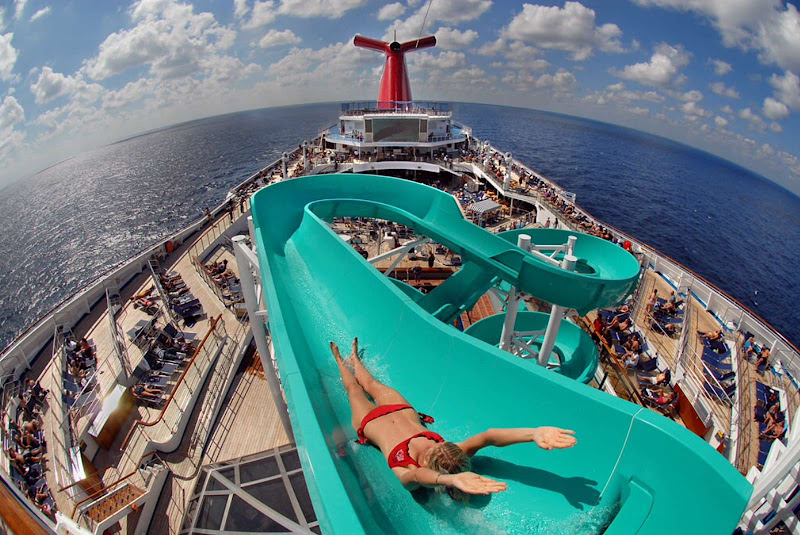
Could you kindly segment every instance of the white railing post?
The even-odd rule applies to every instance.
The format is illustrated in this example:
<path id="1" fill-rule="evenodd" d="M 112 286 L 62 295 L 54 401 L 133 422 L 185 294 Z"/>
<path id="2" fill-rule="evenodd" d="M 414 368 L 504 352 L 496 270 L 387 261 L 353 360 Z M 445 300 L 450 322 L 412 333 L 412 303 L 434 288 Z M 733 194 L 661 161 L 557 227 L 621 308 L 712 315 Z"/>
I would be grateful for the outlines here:
<path id="1" fill-rule="evenodd" d="M 246 306 L 253 334 L 275 405 L 288 438 L 293 441 L 293 433 L 288 414 L 288 409 L 284 400 L 280 384 L 273 365 L 267 337 L 265 322 L 263 316 L 258 314 L 257 306 L 259 301 L 257 297 L 253 271 L 253 267 L 248 253 L 253 254 L 246 245 L 244 236 L 235 236 L 232 240 Z"/>
<path id="2" fill-rule="evenodd" d="M 520 295 L 517 291 L 516 287 L 512 286 L 508 293 L 506 305 L 506 313 L 501 335 L 500 349 L 510 352 L 513 350 L 513 340 L 516 320 L 519 308 Z M 524 234 L 519 234 L 517 246 L 529 252 L 532 246 L 530 235 Z"/>
<path id="3" fill-rule="evenodd" d="M 538 358 L 538 363 L 542 366 L 547 366 L 552 351 L 556 340 L 565 311 L 565 307 L 553 305 L 551 311 L 547 327 Z M 577 240 L 577 236 L 569 236 L 568 240 L 567 249 L 561 264 L 561 268 L 569 271 L 573 270 L 577 259 L 574 255 L 574 247 Z"/>

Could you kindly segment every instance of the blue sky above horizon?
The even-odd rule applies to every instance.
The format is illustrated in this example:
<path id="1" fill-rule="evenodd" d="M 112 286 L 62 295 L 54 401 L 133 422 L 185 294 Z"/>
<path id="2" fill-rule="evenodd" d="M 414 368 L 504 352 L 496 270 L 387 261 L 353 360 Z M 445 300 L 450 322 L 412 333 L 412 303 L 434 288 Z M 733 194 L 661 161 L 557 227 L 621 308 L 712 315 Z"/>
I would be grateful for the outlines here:
<path id="1" fill-rule="evenodd" d="M 367 0 L 158 0 L 92 2 L 88 1 L 6 0 L 0 3 L 0 186 L 91 148 L 181 121 L 241 110 L 307 102 L 376 99 L 382 64 L 381 55 L 352 47 L 354 34 L 408 40 L 418 37 L 429 3 L 424 0 L 383 1 Z M 407 55 L 414 98 L 523 106 L 606 121 L 668 137 L 723 157 L 763 175 L 795 193 L 800 193 L 800 16 L 796 3 L 779 0 L 585 0 L 577 1 L 433 0 L 422 35 L 436 34 L 439 46 Z"/>

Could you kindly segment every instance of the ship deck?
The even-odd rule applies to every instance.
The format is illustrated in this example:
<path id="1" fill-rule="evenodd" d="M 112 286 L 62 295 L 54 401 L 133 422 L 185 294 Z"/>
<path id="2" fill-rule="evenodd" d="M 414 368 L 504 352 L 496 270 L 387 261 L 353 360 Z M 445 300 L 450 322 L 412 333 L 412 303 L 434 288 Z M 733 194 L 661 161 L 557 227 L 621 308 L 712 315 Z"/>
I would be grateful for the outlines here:
<path id="1" fill-rule="evenodd" d="M 204 466 L 239 459 L 289 444 L 269 389 L 259 355 L 251 350 L 243 357 L 226 392 L 221 391 L 225 371 L 220 360 L 208 364 L 210 379 L 200 383 L 198 400 L 190 412 L 178 447 L 169 453 L 157 454 L 169 471 L 148 532 L 180 534 Z M 240 308 L 229 302 L 197 264 L 198 253 L 248 211 L 249 200 L 218 218 L 195 240 L 185 242 L 161 261 L 162 270 L 178 272 L 193 295 L 201 301 L 205 315 L 181 330 L 198 341 L 209 332 L 214 318 L 220 317 L 226 333 L 238 344 L 244 340 L 246 329 L 242 328 Z M 131 298 L 154 286 L 147 269 L 119 291 L 123 306 L 116 316 L 116 328 L 123 341 L 125 355 L 124 364 L 116 356 L 109 317 L 102 306 L 93 308 L 74 330 L 76 338 L 85 337 L 93 343 L 98 361 L 98 391 L 106 395 L 114 388 L 116 376 L 132 374 L 144 357 L 143 349 L 126 333 L 134 332 L 138 323 L 151 321 L 150 315 L 133 307 Z M 735 424 L 739 426 L 737 467 L 741 469 L 758 464 L 758 423 L 751 418 L 757 380 L 782 391 L 790 416 L 800 405 L 800 391 L 787 376 L 771 369 L 761 376 L 752 363 L 741 356 L 742 336 L 728 336 L 728 342 L 740 349 L 735 352 L 740 390 L 734 407 L 712 399 L 713 418 L 729 431 Z M 169 425 L 155 425 L 137 435 L 138 422 L 155 422 L 163 414 L 161 409 L 137 405 L 124 421 L 110 447 L 100 449 L 91 461 L 85 458 L 87 480 L 83 483 L 110 486 L 136 468 L 150 441 L 163 442 L 174 432 Z M 415 287 L 436 286 L 456 269 L 449 255 L 436 253 L 432 271 L 425 256 L 436 248 L 428 243 L 420 247 L 425 254 L 407 257 L 395 266 L 395 277 Z M 44 413 L 48 442 L 47 480 L 60 511 L 71 517 L 76 502 L 61 488 L 64 483 L 56 478 L 54 467 L 61 462 L 55 430 L 60 424 L 51 409 Z M 683 327 L 688 355 L 701 355 L 704 346 L 694 332 L 718 330 L 720 322 L 692 295 L 685 297 L 689 321 Z M 670 337 L 651 330 L 643 305 L 635 309 L 634 323 L 647 337 L 663 368 L 677 369 L 681 338 Z M 620 397 L 642 403 L 630 390 L 637 384 L 633 370 L 626 370 L 613 358 L 604 365 L 617 371 L 606 375 Z M 337 222 L 333 229 L 341 234 L 360 238 L 369 258 L 386 251 L 387 247 L 371 236 L 369 226 Z M 54 359 L 38 358 L 25 377 L 38 378 L 44 388 L 58 393 L 60 376 L 53 372 Z M 638 294 L 644 300 L 655 288 L 663 298 L 674 289 L 659 273 L 646 269 Z M 500 312 L 487 292 L 461 321 L 464 328 L 484 317 Z M 235 273 L 238 268 L 231 250 L 220 244 L 199 259 L 206 263 L 225 260 Z M 121 533 L 135 532 L 141 512 L 134 512 L 121 520 L 116 528 Z M 395 257 L 375 262 L 375 267 L 383 272 L 393 265 Z M 77 420 L 79 435 L 89 427 L 92 419 L 84 416 Z M 290 177 L 302 173 L 302 164 L 296 159 L 289 166 Z M 504 216 L 490 230 L 504 228 L 515 220 Z M 162 309 L 153 325 L 161 328 L 168 319 Z M 681 411 L 671 414 L 676 421 L 691 428 Z M 219 414 L 213 418 L 214 401 L 224 395 Z M 695 372 L 702 375 L 698 357 L 694 359 Z M 42 351 L 42 355 L 53 354 L 52 344 Z M 594 319 L 590 312 L 584 328 Z M 174 388 L 176 376 L 168 382 Z"/>
<path id="2" fill-rule="evenodd" d="M 178 533 L 193 489 L 202 466 L 267 451 L 289 443 L 271 396 L 259 356 L 251 350 L 244 358 L 227 392 L 218 391 L 222 382 L 221 357 L 208 373 L 210 378 L 199 385 L 201 389 L 177 449 L 169 453 L 158 454 L 169 472 L 148 532 L 159 533 Z M 144 352 L 135 339 L 136 325 L 145 322 L 159 330 L 169 319 L 163 306 L 154 317 L 133 306 L 133 298 L 154 287 L 150 272 L 146 269 L 120 291 L 122 306 L 115 316 L 118 335 L 125 355 L 123 365 L 115 351 L 110 319 L 103 306 L 93 311 L 73 330 L 75 338 L 85 337 L 93 346 L 97 362 L 97 390 L 104 398 L 114 389 L 118 376 L 129 377 L 143 361 Z M 163 271 L 178 273 L 189 290 L 202 304 L 204 313 L 188 324 L 179 325 L 187 340 L 201 340 L 209 331 L 215 318 L 220 318 L 233 348 L 244 342 L 247 330 L 241 322 L 240 308 L 231 303 L 227 306 L 212 280 L 203 274 L 195 259 L 202 247 L 221 234 L 249 208 L 248 202 L 234 208 L 232 217 L 224 213 L 194 240 L 187 241 L 160 261 Z M 165 423 L 149 427 L 137 439 L 137 431 L 143 429 L 137 422 L 157 422 L 165 409 L 140 404 L 135 406 L 120 427 L 109 447 L 99 448 L 92 460 L 83 457 L 86 479 L 80 483 L 94 492 L 101 487 L 110 488 L 127 474 L 134 471 L 148 444 L 166 441 L 173 433 L 172 426 Z M 76 504 L 53 468 L 67 464 L 66 454 L 54 432 L 60 425 L 54 410 L 46 410 L 43 417 L 48 444 L 45 477 L 59 511 L 71 517 Z M 43 388 L 58 392 L 61 375 L 55 372 L 54 359 L 39 358 L 24 376 L 39 379 Z M 238 279 L 238 268 L 231 250 L 224 246 L 216 246 L 202 260 L 206 264 L 228 260 L 228 267 Z M 140 514 L 135 512 L 123 518 L 116 528 L 123 533 L 134 533 Z M 74 425 L 77 434 L 85 432 L 91 424 L 92 417 L 84 414 Z M 210 407 L 214 406 L 215 397 L 225 395 L 222 407 L 213 422 Z M 174 388 L 179 371 L 169 378 L 168 389 Z M 52 343 L 42 351 L 46 355 L 53 352 Z M 187 395 L 182 390 L 175 395 Z M 150 298 L 158 294 L 150 291 Z"/>

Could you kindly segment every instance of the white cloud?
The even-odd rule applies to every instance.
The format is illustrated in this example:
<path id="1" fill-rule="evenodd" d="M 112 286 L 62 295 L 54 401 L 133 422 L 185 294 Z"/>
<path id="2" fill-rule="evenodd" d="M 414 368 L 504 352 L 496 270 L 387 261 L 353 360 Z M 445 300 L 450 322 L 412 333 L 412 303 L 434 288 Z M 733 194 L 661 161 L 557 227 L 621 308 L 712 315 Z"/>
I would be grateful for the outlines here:
<path id="1" fill-rule="evenodd" d="M 713 113 L 697 105 L 696 101 L 688 101 L 681 105 L 680 109 L 685 115 L 689 116 L 693 116 L 706 118 L 710 118 L 713 114 Z"/>
<path id="2" fill-rule="evenodd" d="M 203 72 L 206 66 L 213 65 L 220 53 L 232 46 L 236 35 L 234 31 L 219 25 L 211 13 L 193 13 L 193 6 L 172 0 L 142 0 L 133 6 L 130 18 L 138 24 L 129 30 L 123 30 L 110 34 L 100 46 L 98 55 L 84 62 L 83 70 L 91 79 L 100 80 L 114 76 L 136 67 L 149 66 L 150 73 L 161 78 L 179 77 L 194 73 Z"/>
<path id="3" fill-rule="evenodd" d="M 530 73 L 517 71 L 508 72 L 501 80 L 510 85 L 519 91 L 530 91 L 536 89 L 541 89 L 559 95 L 571 93 L 578 83 L 575 77 L 571 72 L 561 69 L 554 74 L 543 74 L 538 77 Z"/>
<path id="4" fill-rule="evenodd" d="M 788 108 L 785 104 L 770 97 L 764 98 L 762 113 L 767 117 L 773 120 L 780 120 L 789 116 L 790 112 Z"/>
<path id="5" fill-rule="evenodd" d="M 480 84 L 486 79 L 486 74 L 484 70 L 476 66 L 473 66 L 468 68 L 463 68 L 455 70 L 450 78 L 451 81 L 462 84 L 466 83 L 475 85 Z"/>
<path id="6" fill-rule="evenodd" d="M 288 29 L 281 31 L 275 29 L 271 29 L 258 41 L 258 46 L 263 49 L 273 47 L 290 44 L 297 44 L 303 40 Z"/>
<path id="7" fill-rule="evenodd" d="M 335 43 L 319 49 L 293 47 L 286 56 L 269 66 L 268 71 L 282 85 L 305 84 L 311 82 L 325 81 L 330 84 L 337 80 L 347 81 L 349 86 L 353 84 L 353 78 L 360 69 L 375 62 L 375 56 L 373 52 L 355 47 L 350 40 L 343 42 Z"/>
<path id="8" fill-rule="evenodd" d="M 502 31 L 502 36 L 507 39 L 532 42 L 541 48 L 564 50 L 572 53 L 572 60 L 579 61 L 587 60 L 595 48 L 608 52 L 620 52 L 625 51 L 619 39 L 623 33 L 616 24 L 607 24 L 596 26 L 595 11 L 584 6 L 580 3 L 567 1 L 563 7 L 523 4 L 523 9 Z"/>
<path id="9" fill-rule="evenodd" d="M 702 100 L 703 96 L 702 92 L 695 90 L 690 90 L 680 95 L 680 99 L 684 101 L 691 102 L 698 102 Z"/>
<path id="10" fill-rule="evenodd" d="M 480 46 L 476 51 L 476 53 L 482 56 L 492 57 L 496 55 L 507 48 L 507 43 L 504 38 L 499 38 L 494 41 L 487 42 Z"/>
<path id="11" fill-rule="evenodd" d="M 714 70 L 717 76 L 723 76 L 733 70 L 733 67 L 728 63 L 724 61 L 717 59 L 708 59 L 708 63 L 714 66 Z"/>
<path id="12" fill-rule="evenodd" d="M 728 120 L 720 116 L 716 116 L 714 120 L 717 127 L 720 128 L 724 128 L 729 124 Z"/>
<path id="13" fill-rule="evenodd" d="M 471 45 L 479 36 L 478 32 L 470 29 L 462 32 L 456 29 L 452 29 L 448 27 L 440 27 L 435 33 L 438 47 L 444 50 L 457 50 L 465 48 Z"/>
<path id="14" fill-rule="evenodd" d="M 6 166 L 11 157 L 11 155 L 21 147 L 26 136 L 25 132 L 17 130 L 13 127 L 25 120 L 24 110 L 14 96 L 7 95 L 0 105 L 0 167 Z"/>
<path id="15" fill-rule="evenodd" d="M 616 103 L 621 109 L 628 109 L 632 107 L 632 103 L 638 101 L 642 101 L 654 103 L 663 103 L 667 98 L 654 91 L 634 91 L 626 90 L 624 83 L 619 82 L 614 84 L 607 86 L 606 90 L 592 93 L 584 97 L 583 101 L 599 105 L 605 105 L 611 103 Z"/>
<path id="16" fill-rule="evenodd" d="M 428 8 L 428 2 L 423 3 L 419 9 L 403 20 L 395 20 L 387 29 L 383 36 L 383 40 L 392 40 L 396 30 L 398 42 L 403 42 L 417 38 L 420 34 L 420 29 L 425 20 L 425 26 L 422 35 L 429 35 L 436 22 L 443 22 L 453 27 L 461 23 L 477 19 L 492 6 L 492 0 L 436 0 L 431 5 L 426 19 L 425 15 Z"/>
<path id="17" fill-rule="evenodd" d="M 765 143 L 759 148 L 759 153 L 764 156 L 771 156 L 775 154 L 775 152 L 771 145 Z"/>
<path id="18" fill-rule="evenodd" d="M 767 126 L 764 120 L 758 115 L 752 112 L 752 110 L 748 107 L 740 110 L 739 114 L 739 118 L 746 120 L 749 124 L 749 127 L 760 132 L 764 132 Z"/>
<path id="19" fill-rule="evenodd" d="M 3 131 L 12 127 L 18 123 L 23 121 L 25 117 L 23 109 L 14 96 L 7 96 L 0 105 L 0 131 Z"/>
<path id="20" fill-rule="evenodd" d="M 634 114 L 639 115 L 649 115 L 650 111 L 648 108 L 640 107 L 633 107 L 628 109 L 628 111 Z"/>
<path id="21" fill-rule="evenodd" d="M 724 44 L 729 47 L 737 46 L 745 50 L 757 49 L 760 61 L 767 64 L 774 63 L 786 69 L 800 70 L 800 14 L 794 4 L 780 0 L 633 0 L 637 4 L 645 6 L 655 6 L 699 13 L 709 18 L 720 33 Z"/>
<path id="22" fill-rule="evenodd" d="M 404 5 L 400 2 L 395 2 L 390 4 L 385 5 L 379 10 L 378 15 L 378 20 L 381 21 L 396 19 L 404 14 L 406 9 Z"/>
<path id="23" fill-rule="evenodd" d="M 425 52 L 420 52 L 412 54 L 408 58 L 409 63 L 418 69 L 440 70 L 453 69 L 466 65 L 466 57 L 463 52 L 445 51 L 435 55 Z"/>
<path id="24" fill-rule="evenodd" d="M 651 86 L 664 87 L 679 85 L 685 80 L 685 76 L 680 73 L 689 63 L 690 55 L 681 45 L 674 46 L 664 43 L 656 46 L 655 51 L 649 62 L 643 62 L 625 66 L 621 72 L 613 69 L 609 72 L 617 77 Z"/>
<path id="25" fill-rule="evenodd" d="M 251 15 L 249 20 L 242 24 L 242 28 L 247 30 L 252 29 L 259 28 L 274 22 L 277 15 L 276 11 L 274 9 L 275 3 L 273 0 L 261 1 L 256 0 L 253 6 Z"/>
<path id="26" fill-rule="evenodd" d="M 40 9 L 33 14 L 30 19 L 30 22 L 33 22 L 47 15 L 51 12 L 51 8 L 50 6 L 46 6 L 46 7 Z"/>
<path id="27" fill-rule="evenodd" d="M 5 8 L 1 6 L 0 7 L 0 31 L 3 31 L 5 28 L 5 24 L 4 20 L 5 16 Z"/>
<path id="28" fill-rule="evenodd" d="M 729 115 L 734 115 L 734 111 L 730 105 L 726 105 L 721 108 L 721 110 L 722 112 Z"/>
<path id="29" fill-rule="evenodd" d="M 15 0 L 15 16 L 14 14 L 15 19 L 20 20 L 22 16 L 24 10 L 27 3 L 27 0 Z"/>
<path id="30" fill-rule="evenodd" d="M 49 67 L 45 65 L 42 69 L 36 82 L 30 86 L 31 93 L 35 95 L 35 102 L 38 104 L 45 104 L 65 95 L 73 95 L 79 92 L 82 92 L 82 100 L 85 102 L 92 102 L 101 96 L 103 89 L 99 84 L 88 84 L 79 76 L 65 76 L 64 74 L 55 72 Z"/>
<path id="31" fill-rule="evenodd" d="M 249 11 L 249 7 L 246 0 L 233 0 L 234 4 L 234 14 L 237 19 L 243 18 Z"/>
<path id="32" fill-rule="evenodd" d="M 282 0 L 278 12 L 282 14 L 303 18 L 321 17 L 333 19 L 337 19 L 341 17 L 349 10 L 365 5 L 367 0 Z"/>
<path id="33" fill-rule="evenodd" d="M 726 87 L 723 82 L 715 82 L 708 85 L 714 93 L 723 96 L 730 97 L 728 98 L 738 99 L 740 96 L 738 92 L 735 88 L 731 87 Z"/>
<path id="34" fill-rule="evenodd" d="M 9 81 L 12 77 L 12 72 L 18 56 L 18 52 L 12 45 L 13 33 L 8 33 L 0 36 L 0 80 Z"/>
<path id="35" fill-rule="evenodd" d="M 780 124 L 774 121 L 770 123 L 769 128 L 774 132 L 779 134 L 783 132 L 783 129 Z"/>
<path id="36" fill-rule="evenodd" d="M 788 107 L 793 110 L 800 110 L 800 77 L 791 71 L 786 71 L 782 77 L 775 74 L 771 76 L 769 82 L 775 90 L 775 96 Z"/>

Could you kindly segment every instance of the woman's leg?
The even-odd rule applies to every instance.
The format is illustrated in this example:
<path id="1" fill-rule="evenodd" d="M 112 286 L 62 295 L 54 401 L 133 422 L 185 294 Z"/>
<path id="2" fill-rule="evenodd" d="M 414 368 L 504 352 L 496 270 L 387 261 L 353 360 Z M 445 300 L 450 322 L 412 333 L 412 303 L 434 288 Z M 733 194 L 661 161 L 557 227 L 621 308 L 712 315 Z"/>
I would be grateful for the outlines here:
<path id="1" fill-rule="evenodd" d="M 347 392 L 352 414 L 351 423 L 354 429 L 358 429 L 361 425 L 362 420 L 369 412 L 375 408 L 375 404 L 369 401 L 363 389 L 345 364 L 338 347 L 334 342 L 330 342 L 330 347 L 338 366 L 342 380 Z"/>
<path id="2" fill-rule="evenodd" d="M 358 357 L 358 340 L 356 337 L 353 342 L 352 350 L 350 358 L 352 360 L 356 379 L 363 388 L 373 399 L 377 405 L 398 404 L 410 404 L 399 392 L 375 379 L 369 371 L 364 366 Z"/>

